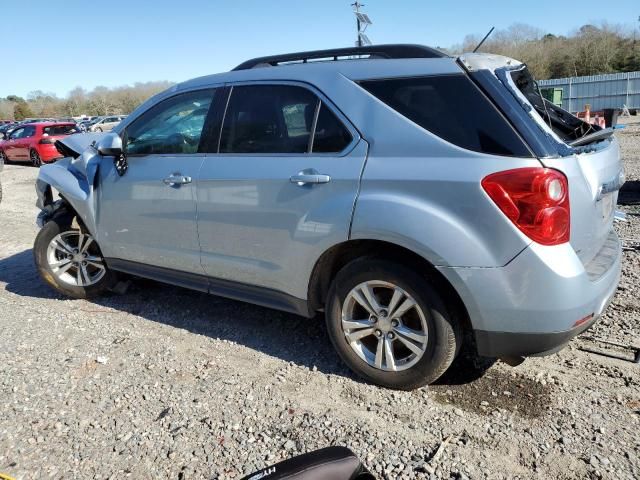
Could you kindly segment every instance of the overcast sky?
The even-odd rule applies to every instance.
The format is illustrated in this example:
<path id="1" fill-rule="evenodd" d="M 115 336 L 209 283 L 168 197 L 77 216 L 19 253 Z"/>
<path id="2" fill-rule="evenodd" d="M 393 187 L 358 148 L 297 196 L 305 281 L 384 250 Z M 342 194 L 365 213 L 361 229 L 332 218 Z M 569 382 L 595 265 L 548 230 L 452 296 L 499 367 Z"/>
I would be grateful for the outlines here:
<path id="1" fill-rule="evenodd" d="M 2 2 L 0 13 L 0 30 L 2 34 L 2 58 L 0 65 L 0 98 L 12 94 L 26 96 L 30 91 L 41 90 L 63 96 L 76 85 L 90 89 L 98 85 L 112 87 L 139 81 L 162 80 L 179 81 L 229 69 L 246 59 L 257 56 L 304 50 L 351 46 L 355 40 L 355 20 L 348 0 L 180 0 L 141 1 L 137 0 L 66 0 L 62 2 L 47 0 L 31 0 L 27 2 Z M 374 22 L 367 33 L 373 43 L 416 43 L 446 47 L 461 42 L 467 33 L 484 34 L 492 25 L 501 30 L 514 23 L 527 23 L 555 34 L 567 34 L 584 24 L 604 20 L 637 28 L 640 9 L 640 0 L 595 1 L 591 0 L 572 1 L 538 0 L 534 2 L 461 0 L 445 2 L 426 0 L 364 0 L 366 11 Z"/>

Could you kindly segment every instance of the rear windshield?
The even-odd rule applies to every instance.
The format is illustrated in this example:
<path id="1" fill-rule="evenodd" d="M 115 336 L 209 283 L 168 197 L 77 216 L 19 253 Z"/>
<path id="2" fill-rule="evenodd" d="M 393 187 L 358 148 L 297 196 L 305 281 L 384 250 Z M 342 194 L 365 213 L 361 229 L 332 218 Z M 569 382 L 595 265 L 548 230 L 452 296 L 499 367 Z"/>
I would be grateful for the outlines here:
<path id="1" fill-rule="evenodd" d="M 534 108 L 546 124 L 565 142 L 571 145 L 575 141 L 599 131 L 601 127 L 597 125 L 593 125 L 582 120 L 544 98 L 537 83 L 526 67 L 511 73 L 511 76 L 516 86 Z M 596 137 L 597 141 L 602 138 Z"/>
<path id="2" fill-rule="evenodd" d="M 57 125 L 53 126 L 43 127 L 43 134 L 50 136 L 63 135 L 67 135 L 78 132 L 78 130 L 74 124 L 69 124 L 67 125 Z"/>
<path id="3" fill-rule="evenodd" d="M 442 75 L 436 76 L 367 81 L 359 82 L 362 87 L 401 114 L 430 132 L 453 144 L 466 149 L 484 153 L 508 156 L 531 157 L 530 151 L 504 118 L 489 101 L 465 75 Z"/>

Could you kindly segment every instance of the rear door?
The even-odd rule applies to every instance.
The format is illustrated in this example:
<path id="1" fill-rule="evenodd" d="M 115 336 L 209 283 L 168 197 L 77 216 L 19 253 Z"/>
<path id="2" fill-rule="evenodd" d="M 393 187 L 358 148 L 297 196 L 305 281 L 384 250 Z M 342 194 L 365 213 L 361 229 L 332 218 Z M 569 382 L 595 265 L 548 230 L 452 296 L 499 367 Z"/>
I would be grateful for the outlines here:
<path id="1" fill-rule="evenodd" d="M 606 241 L 613 228 L 613 217 L 619 189 L 623 181 L 622 167 L 619 144 L 615 138 L 610 138 L 592 146 L 594 150 L 577 153 L 570 157 L 547 159 L 540 159 L 544 165 L 561 171 L 568 176 L 571 211 L 571 245 L 585 265 L 596 256 Z"/>
<path id="2" fill-rule="evenodd" d="M 113 158 L 105 157 L 101 160 L 100 171 L 99 205 L 97 214 L 98 238 L 105 257 L 116 259 L 114 268 L 131 271 L 131 262 L 137 262 L 137 268 L 158 267 L 202 276 L 196 220 L 196 180 L 204 155 L 199 148 L 203 127 L 215 93 L 212 88 L 179 94 L 164 100 L 142 114 L 130 124 L 122 134 L 128 161 L 128 170 L 121 177 L 114 167 Z"/>
<path id="3" fill-rule="evenodd" d="M 366 155 L 367 145 L 343 116 L 320 94 L 306 85 L 283 82 L 233 86 L 227 105 L 218 148 L 206 156 L 198 180 L 198 226 L 204 271 L 211 277 L 270 288 L 302 299 L 306 299 L 309 274 L 320 254 L 332 245 L 347 240 L 352 212 Z"/>

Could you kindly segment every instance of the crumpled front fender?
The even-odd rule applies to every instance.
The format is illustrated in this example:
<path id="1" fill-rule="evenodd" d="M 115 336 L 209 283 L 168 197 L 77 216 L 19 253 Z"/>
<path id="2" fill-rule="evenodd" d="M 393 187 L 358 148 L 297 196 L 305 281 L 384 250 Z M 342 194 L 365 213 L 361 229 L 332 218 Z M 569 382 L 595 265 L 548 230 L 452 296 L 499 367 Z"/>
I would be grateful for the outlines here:
<path id="1" fill-rule="evenodd" d="M 71 159 L 65 158 L 55 163 L 41 166 L 36 183 L 37 200 L 36 206 L 42 210 L 53 203 L 52 188 L 59 192 L 64 199 L 75 211 L 89 232 L 95 235 L 95 212 L 92 200 L 93 194 L 92 186 L 85 177 L 74 171 L 71 167 Z"/>

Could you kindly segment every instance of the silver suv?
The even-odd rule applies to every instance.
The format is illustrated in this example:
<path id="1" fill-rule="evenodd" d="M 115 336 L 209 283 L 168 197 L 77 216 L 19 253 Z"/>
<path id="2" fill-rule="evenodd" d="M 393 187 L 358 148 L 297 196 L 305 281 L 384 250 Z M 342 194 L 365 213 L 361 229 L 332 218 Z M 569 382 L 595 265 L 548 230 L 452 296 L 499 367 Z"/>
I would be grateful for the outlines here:
<path id="1" fill-rule="evenodd" d="M 90 297 L 108 290 L 122 272 L 312 317 L 324 311 L 329 334 L 338 353 L 350 368 L 370 381 L 393 388 L 410 389 L 435 381 L 451 364 L 465 341 L 471 341 L 479 354 L 515 363 L 527 356 L 553 352 L 597 321 L 617 289 L 621 265 L 621 248 L 612 227 L 617 192 L 623 180 L 619 147 L 611 130 L 589 125 L 543 99 L 525 65 L 509 58 L 479 53 L 452 58 L 426 46 L 388 45 L 264 57 L 246 62 L 230 72 L 195 79 L 175 86 L 147 101 L 109 134 L 70 136 L 57 146 L 69 158 L 41 168 L 37 182 L 40 231 L 34 245 L 35 262 L 44 280 L 69 297 Z M 62 197 L 54 202 L 52 188 Z"/>

